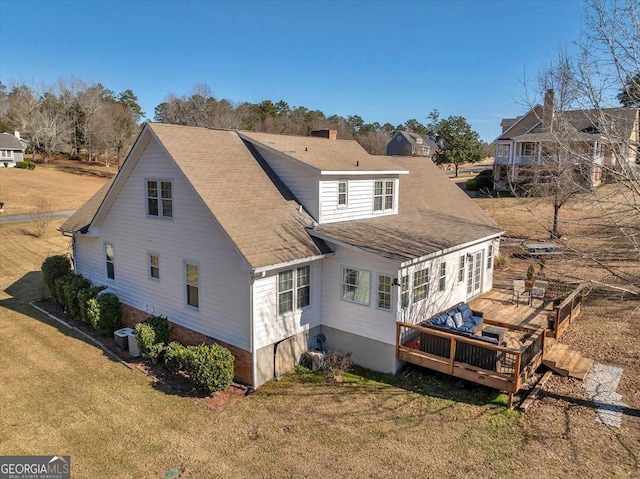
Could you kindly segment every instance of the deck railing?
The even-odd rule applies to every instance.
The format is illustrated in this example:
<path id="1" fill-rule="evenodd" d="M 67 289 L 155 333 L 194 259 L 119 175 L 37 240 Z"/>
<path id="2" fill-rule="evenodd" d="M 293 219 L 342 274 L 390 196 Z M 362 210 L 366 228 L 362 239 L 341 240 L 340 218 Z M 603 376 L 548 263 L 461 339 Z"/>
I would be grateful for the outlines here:
<path id="1" fill-rule="evenodd" d="M 580 284 L 559 304 L 553 306 L 553 310 L 548 314 L 548 328 L 551 332 L 551 336 L 557 339 L 564 333 L 572 321 L 579 316 L 585 295 L 585 291 L 588 283 L 585 282 Z"/>
<path id="2" fill-rule="evenodd" d="M 538 329 L 485 320 L 485 324 L 497 326 L 519 333 L 522 337 L 521 346 L 516 348 L 498 345 L 475 338 L 456 334 L 430 327 L 401 322 L 397 322 L 396 345 L 396 355 L 398 359 L 507 392 L 509 396 L 509 407 L 511 407 L 513 394 L 519 390 L 532 372 L 541 364 L 544 346 L 544 329 Z"/>

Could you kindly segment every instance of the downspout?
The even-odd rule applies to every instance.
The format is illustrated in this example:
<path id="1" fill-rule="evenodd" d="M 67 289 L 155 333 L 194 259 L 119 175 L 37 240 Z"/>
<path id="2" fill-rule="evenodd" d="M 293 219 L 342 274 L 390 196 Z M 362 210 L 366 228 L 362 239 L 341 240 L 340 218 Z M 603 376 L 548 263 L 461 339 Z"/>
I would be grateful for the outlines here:
<path id="1" fill-rule="evenodd" d="M 255 388 L 257 383 L 257 357 L 256 352 L 254 348 L 255 342 L 254 313 L 254 291 L 255 273 L 252 271 L 250 274 L 250 327 L 251 331 L 250 338 L 250 347 L 252 359 L 252 382 L 251 386 Z"/>

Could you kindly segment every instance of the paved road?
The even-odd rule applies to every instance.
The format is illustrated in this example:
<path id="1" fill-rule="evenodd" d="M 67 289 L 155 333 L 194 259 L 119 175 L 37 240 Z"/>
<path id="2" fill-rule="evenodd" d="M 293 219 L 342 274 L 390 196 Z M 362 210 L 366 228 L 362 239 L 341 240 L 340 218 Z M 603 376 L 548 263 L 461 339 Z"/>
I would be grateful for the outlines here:
<path id="1" fill-rule="evenodd" d="M 34 219 L 32 214 L 25 214 L 23 215 L 12 215 L 0 216 L 0 224 L 18 223 L 25 222 L 32 222 Z M 48 219 L 52 219 L 67 218 L 71 216 L 76 210 L 68 210 L 66 211 L 61 211 L 53 212 L 48 215 Z"/>

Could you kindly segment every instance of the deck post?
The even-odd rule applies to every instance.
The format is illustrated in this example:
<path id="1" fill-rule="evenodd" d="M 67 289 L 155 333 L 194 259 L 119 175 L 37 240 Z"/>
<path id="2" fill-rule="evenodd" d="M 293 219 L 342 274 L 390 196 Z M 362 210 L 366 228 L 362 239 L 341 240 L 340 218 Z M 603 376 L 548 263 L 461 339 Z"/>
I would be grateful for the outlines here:
<path id="1" fill-rule="evenodd" d="M 455 340 L 452 336 L 450 339 L 450 374 L 453 375 L 454 371 L 455 356 L 456 348 L 456 342 Z"/>
<path id="2" fill-rule="evenodd" d="M 509 392 L 508 395 L 508 402 L 507 406 L 509 410 L 513 409 L 513 398 L 514 394 L 513 392 Z"/>

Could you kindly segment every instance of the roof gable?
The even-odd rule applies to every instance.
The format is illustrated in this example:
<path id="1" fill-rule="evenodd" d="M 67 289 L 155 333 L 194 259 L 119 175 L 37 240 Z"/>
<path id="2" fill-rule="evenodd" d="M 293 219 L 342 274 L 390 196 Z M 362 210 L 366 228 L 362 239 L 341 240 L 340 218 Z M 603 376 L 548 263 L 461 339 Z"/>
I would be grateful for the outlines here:
<path id="1" fill-rule="evenodd" d="M 13 135 L 8 133 L 0 133 L 0 149 L 5 150 L 17 150 L 24 151 L 24 148 L 20 140 Z"/>

